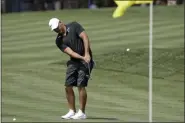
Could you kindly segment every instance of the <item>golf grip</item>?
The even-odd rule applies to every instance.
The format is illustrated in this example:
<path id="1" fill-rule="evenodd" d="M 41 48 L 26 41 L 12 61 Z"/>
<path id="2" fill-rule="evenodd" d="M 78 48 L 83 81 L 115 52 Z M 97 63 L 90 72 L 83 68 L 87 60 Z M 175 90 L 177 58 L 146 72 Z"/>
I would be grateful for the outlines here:
<path id="1" fill-rule="evenodd" d="M 88 65 L 89 77 L 90 79 L 90 63 L 88 63 Z"/>

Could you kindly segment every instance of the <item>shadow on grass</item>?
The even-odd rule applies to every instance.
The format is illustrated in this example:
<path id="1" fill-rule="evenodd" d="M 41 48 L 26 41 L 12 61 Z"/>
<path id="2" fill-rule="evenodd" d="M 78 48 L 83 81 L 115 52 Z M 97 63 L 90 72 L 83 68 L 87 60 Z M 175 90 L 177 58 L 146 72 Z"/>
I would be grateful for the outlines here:
<path id="1" fill-rule="evenodd" d="M 57 61 L 49 63 L 49 65 L 61 65 L 64 66 L 62 65 L 66 66 L 66 62 L 62 61 Z"/>
<path id="2" fill-rule="evenodd" d="M 117 118 L 111 118 L 99 117 L 89 117 L 86 119 L 99 120 L 104 120 L 117 121 L 115 120 L 119 121 L 118 120 Z"/>

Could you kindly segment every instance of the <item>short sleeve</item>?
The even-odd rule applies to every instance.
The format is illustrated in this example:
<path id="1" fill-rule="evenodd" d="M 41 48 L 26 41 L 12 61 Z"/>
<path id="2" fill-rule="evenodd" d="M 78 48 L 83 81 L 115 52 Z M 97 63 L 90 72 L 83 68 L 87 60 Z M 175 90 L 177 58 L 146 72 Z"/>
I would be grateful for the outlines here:
<path id="1" fill-rule="evenodd" d="M 64 51 L 67 47 L 67 45 L 63 44 L 62 44 L 60 48 L 60 49 L 63 53 Z"/>
<path id="2" fill-rule="evenodd" d="M 79 35 L 84 31 L 86 30 L 79 24 L 80 23 L 75 22 L 76 33 Z"/>
<path id="3" fill-rule="evenodd" d="M 56 44 L 59 49 L 63 52 L 64 52 L 64 51 L 68 46 L 66 44 L 62 43 L 62 41 L 60 40 L 62 40 L 60 35 L 58 35 L 56 39 Z"/>

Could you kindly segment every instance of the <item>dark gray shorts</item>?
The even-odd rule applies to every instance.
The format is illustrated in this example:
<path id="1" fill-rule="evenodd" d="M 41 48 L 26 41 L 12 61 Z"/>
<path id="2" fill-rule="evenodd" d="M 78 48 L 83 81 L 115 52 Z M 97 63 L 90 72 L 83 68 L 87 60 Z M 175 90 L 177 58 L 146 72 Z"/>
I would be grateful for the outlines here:
<path id="1" fill-rule="evenodd" d="M 70 86 L 85 87 L 88 85 L 88 81 L 90 76 L 89 72 L 89 68 L 90 66 L 90 74 L 93 68 L 94 64 L 94 63 L 92 60 L 89 64 L 89 65 L 87 63 L 68 61 L 67 66 L 66 77 L 65 86 Z"/>

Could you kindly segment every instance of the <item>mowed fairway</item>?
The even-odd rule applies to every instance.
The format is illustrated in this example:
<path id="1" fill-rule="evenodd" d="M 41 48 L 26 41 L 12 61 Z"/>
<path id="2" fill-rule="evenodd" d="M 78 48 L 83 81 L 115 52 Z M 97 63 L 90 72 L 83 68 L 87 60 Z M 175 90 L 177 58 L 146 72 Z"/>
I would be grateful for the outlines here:
<path id="1" fill-rule="evenodd" d="M 149 16 L 148 8 L 139 8 L 135 7 L 129 9 L 123 17 L 118 19 L 112 19 L 112 15 L 113 9 L 104 9 L 91 11 L 89 10 L 67 10 L 52 12 L 32 12 L 17 14 L 7 14 L 2 16 L 2 121 L 12 121 L 13 117 L 16 117 L 16 122 L 36 121 L 51 122 L 64 122 L 69 120 L 61 120 L 60 116 L 64 114 L 68 111 L 64 90 L 64 86 L 66 63 L 68 56 L 60 52 L 55 45 L 56 34 L 50 31 L 48 26 L 48 22 L 51 17 L 57 17 L 61 19 L 66 23 L 75 20 L 81 23 L 85 28 L 89 36 L 97 65 L 92 74 L 93 79 L 89 81 L 88 94 L 87 114 L 89 119 L 83 121 L 103 122 L 140 121 L 148 121 L 148 65 L 149 51 L 148 47 L 149 43 L 148 33 L 149 27 Z M 153 117 L 154 121 L 183 121 L 184 119 L 184 35 L 183 7 L 154 7 L 154 22 L 153 77 Z M 78 93 L 76 99 L 77 109 L 79 108 Z M 130 48 L 130 52 L 126 52 L 126 48 Z M 73 120 L 68 121 L 73 122 Z"/>

